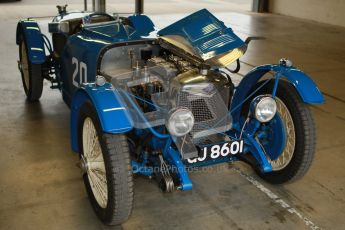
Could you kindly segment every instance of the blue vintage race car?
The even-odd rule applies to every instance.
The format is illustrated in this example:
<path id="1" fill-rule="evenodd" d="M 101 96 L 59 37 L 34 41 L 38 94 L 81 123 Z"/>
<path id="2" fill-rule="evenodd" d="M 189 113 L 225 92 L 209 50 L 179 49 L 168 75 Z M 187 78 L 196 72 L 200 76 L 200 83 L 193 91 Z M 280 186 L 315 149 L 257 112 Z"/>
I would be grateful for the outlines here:
<path id="1" fill-rule="evenodd" d="M 279 63 L 259 66 L 250 71 L 235 88 L 232 75 L 240 69 L 239 59 L 245 52 L 251 39 L 242 40 L 206 9 L 194 13 L 157 32 L 149 17 L 142 14 L 135 14 L 128 17 L 115 16 L 99 12 L 66 11 L 66 7 L 59 7 L 59 13 L 48 25 L 52 43 L 41 31 L 36 21 L 31 18 L 19 21 L 17 28 L 16 42 L 19 46 L 19 68 L 28 101 L 37 101 L 41 97 L 44 78 L 52 82 L 52 87 L 61 90 L 63 99 L 71 110 L 71 144 L 73 151 L 79 153 L 84 182 L 93 208 L 100 219 L 107 225 L 119 224 L 127 220 L 132 210 L 133 198 L 133 173 L 156 178 L 161 189 L 167 192 L 192 189 L 193 185 L 187 172 L 193 168 L 240 160 L 249 163 L 265 181 L 276 184 L 292 181 L 302 177 L 311 165 L 315 150 L 315 126 L 308 104 L 324 103 L 324 97 L 313 81 L 287 59 L 281 59 Z M 227 68 L 232 63 L 238 66 L 234 69 Z"/>

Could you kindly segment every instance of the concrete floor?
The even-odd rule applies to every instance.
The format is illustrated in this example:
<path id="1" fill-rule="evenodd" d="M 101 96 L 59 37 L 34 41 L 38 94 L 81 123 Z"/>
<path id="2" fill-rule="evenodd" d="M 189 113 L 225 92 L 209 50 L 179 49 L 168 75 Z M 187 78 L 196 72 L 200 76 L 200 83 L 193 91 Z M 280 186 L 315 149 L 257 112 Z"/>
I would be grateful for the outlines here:
<path id="1" fill-rule="evenodd" d="M 315 160 L 308 174 L 301 180 L 295 183 L 282 186 L 272 186 L 259 179 L 249 167 L 240 163 L 211 168 L 191 175 L 195 187 L 193 191 L 162 194 L 158 189 L 155 182 L 139 177 L 135 179 L 135 202 L 131 219 L 120 227 L 113 229 L 296 229 L 320 228 L 331 229 L 344 229 L 345 221 L 345 144 L 344 140 L 345 128 L 345 66 L 345 28 L 330 26 L 283 16 L 229 12 L 234 8 L 223 1 L 216 1 L 224 4 L 222 8 L 206 0 L 199 4 L 199 8 L 208 7 L 243 37 L 248 36 L 266 36 L 267 40 L 253 42 L 242 60 L 247 63 L 242 70 L 243 74 L 253 65 L 276 62 L 282 57 L 288 57 L 298 66 L 312 76 L 326 96 L 326 104 L 321 106 L 312 106 L 316 121 L 318 134 L 317 149 Z M 15 29 L 17 20 L 22 16 L 52 14 L 55 10 L 52 3 L 30 5 L 28 0 L 21 2 L 0 4 L 0 138 L 0 229 L 105 229 L 94 214 L 88 201 L 79 169 L 75 166 L 78 157 L 70 151 L 69 134 L 69 110 L 64 104 L 58 91 L 51 90 L 46 82 L 41 102 L 29 105 L 25 100 L 19 73 L 16 66 L 18 52 L 15 43 Z M 168 15 L 157 15 L 158 12 L 166 13 L 162 4 L 155 5 L 153 19 L 161 27 L 195 8 L 189 0 L 186 8 L 182 6 L 173 10 L 182 14 Z"/>

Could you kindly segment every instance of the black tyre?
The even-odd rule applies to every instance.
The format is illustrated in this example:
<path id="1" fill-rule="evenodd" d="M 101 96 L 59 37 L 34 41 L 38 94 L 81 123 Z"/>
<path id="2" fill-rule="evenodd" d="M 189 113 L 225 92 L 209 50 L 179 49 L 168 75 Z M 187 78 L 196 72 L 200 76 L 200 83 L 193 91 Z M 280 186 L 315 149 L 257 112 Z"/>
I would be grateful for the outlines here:
<path id="1" fill-rule="evenodd" d="M 82 107 L 80 111 L 78 130 L 80 151 L 81 165 L 84 172 L 83 177 L 87 192 L 92 206 L 97 215 L 104 224 L 109 225 L 117 225 L 122 223 L 128 219 L 132 211 L 133 197 L 133 186 L 132 173 L 130 165 L 130 157 L 127 140 L 125 135 L 119 134 L 115 135 L 102 132 L 97 113 L 90 102 L 86 102 Z"/>
<path id="2" fill-rule="evenodd" d="M 276 118 L 267 124 L 261 126 L 261 129 L 270 130 L 265 132 L 273 132 L 268 134 L 269 139 L 263 140 L 258 137 L 257 138 L 264 149 L 269 160 L 272 166 L 273 171 L 269 173 L 264 173 L 258 170 L 258 175 L 268 182 L 275 184 L 280 184 L 294 181 L 302 177 L 309 169 L 313 160 L 315 151 L 316 135 L 314 122 L 312 114 L 307 104 L 303 103 L 298 93 L 293 85 L 286 81 L 281 80 L 279 83 L 276 94 L 277 110 L 277 118 Z M 274 82 L 272 81 L 262 88 L 256 95 L 270 94 L 273 88 Z M 281 126 L 284 127 L 281 132 L 286 132 L 282 135 L 278 135 L 276 128 L 278 119 L 281 123 Z M 273 160 L 268 157 L 273 155 L 280 156 Z M 262 143 L 266 141 L 266 145 Z M 277 149 L 280 149 L 277 154 Z M 283 136 L 286 138 L 281 138 Z"/>
<path id="3" fill-rule="evenodd" d="M 35 64 L 31 63 L 28 57 L 28 53 L 26 41 L 23 37 L 19 45 L 19 49 L 20 67 L 23 86 L 25 92 L 27 97 L 27 100 L 31 102 L 33 101 L 37 101 L 41 97 L 43 88 L 43 84 L 42 69 L 40 64 Z"/>

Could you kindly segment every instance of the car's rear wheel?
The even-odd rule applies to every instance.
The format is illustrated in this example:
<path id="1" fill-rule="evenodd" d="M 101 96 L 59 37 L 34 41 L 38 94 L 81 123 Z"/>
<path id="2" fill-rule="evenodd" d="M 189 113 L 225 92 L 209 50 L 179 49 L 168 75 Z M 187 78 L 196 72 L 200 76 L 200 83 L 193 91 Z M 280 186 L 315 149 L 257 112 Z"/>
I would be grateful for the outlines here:
<path id="1" fill-rule="evenodd" d="M 126 136 L 121 134 L 109 134 L 102 132 L 97 113 L 89 100 L 82 107 L 80 111 L 78 133 L 79 131 L 79 139 L 81 166 L 84 172 L 83 177 L 86 188 L 91 204 L 97 215 L 105 225 L 115 225 L 120 224 L 127 220 L 132 210 L 133 196 L 133 188 L 132 173 L 130 165 L 129 151 Z"/>
<path id="2" fill-rule="evenodd" d="M 43 88 L 43 84 L 42 69 L 40 64 L 34 64 L 30 62 L 28 55 L 28 48 L 26 42 L 24 38 L 23 37 L 19 45 L 19 63 L 22 80 L 24 90 L 28 101 L 37 101 L 41 97 Z"/>
<path id="3" fill-rule="evenodd" d="M 270 122 L 261 125 L 256 135 L 256 139 L 264 149 L 268 159 L 272 167 L 272 172 L 266 173 L 258 171 L 258 174 L 265 180 L 274 184 L 279 184 L 296 180 L 302 177 L 309 169 L 313 160 L 315 151 L 316 135 L 313 117 L 308 105 L 303 102 L 300 97 L 294 86 L 288 82 L 280 80 L 276 94 L 277 111 L 276 115 Z M 259 91 L 256 95 L 263 95 L 272 93 L 274 82 L 270 82 Z"/>

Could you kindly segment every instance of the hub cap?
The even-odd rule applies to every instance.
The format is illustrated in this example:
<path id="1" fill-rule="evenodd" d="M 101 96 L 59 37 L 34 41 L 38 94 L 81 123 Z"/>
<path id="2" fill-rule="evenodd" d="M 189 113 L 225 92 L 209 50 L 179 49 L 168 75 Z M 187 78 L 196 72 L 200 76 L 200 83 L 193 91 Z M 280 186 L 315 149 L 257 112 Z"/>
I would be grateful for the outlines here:
<path id="1" fill-rule="evenodd" d="M 81 157 L 81 167 L 85 174 L 87 172 L 88 179 L 94 196 L 96 200 L 100 207 L 106 208 L 108 199 L 108 194 L 105 165 L 102 152 L 100 144 L 96 130 L 91 118 L 87 117 L 84 122 L 83 127 L 82 135 L 83 143 L 83 154 Z"/>

